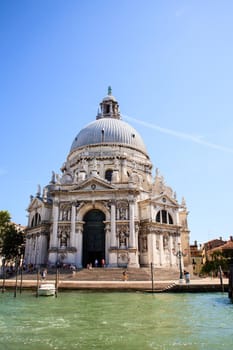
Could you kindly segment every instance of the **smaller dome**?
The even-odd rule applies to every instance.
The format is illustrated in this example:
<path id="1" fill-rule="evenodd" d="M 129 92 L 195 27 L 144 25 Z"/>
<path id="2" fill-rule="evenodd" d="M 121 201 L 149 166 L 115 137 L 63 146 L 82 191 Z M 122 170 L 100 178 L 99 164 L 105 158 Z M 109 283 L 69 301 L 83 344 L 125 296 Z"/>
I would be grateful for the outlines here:
<path id="1" fill-rule="evenodd" d="M 110 85 L 108 88 L 108 95 L 105 97 L 104 97 L 102 101 L 104 102 L 105 100 L 105 102 L 108 101 L 112 101 L 116 102 L 116 100 L 114 96 L 112 94 L 112 89 Z"/>
<path id="2" fill-rule="evenodd" d="M 112 95 L 106 95 L 108 96 L 104 97 L 102 101 L 112 101 L 116 102 L 116 100 L 114 96 Z"/>

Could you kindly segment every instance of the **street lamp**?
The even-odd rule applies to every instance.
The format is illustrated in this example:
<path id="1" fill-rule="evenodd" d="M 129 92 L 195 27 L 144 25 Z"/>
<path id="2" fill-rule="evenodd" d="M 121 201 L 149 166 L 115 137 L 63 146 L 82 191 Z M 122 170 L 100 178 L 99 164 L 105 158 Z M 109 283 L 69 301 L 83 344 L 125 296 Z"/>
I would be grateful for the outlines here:
<path id="1" fill-rule="evenodd" d="M 180 275 L 179 279 L 180 277 L 180 282 L 184 281 L 183 280 L 183 276 L 182 261 L 182 257 L 186 256 L 186 254 L 181 251 L 181 245 L 182 244 L 178 243 L 178 251 L 175 251 L 175 249 L 173 249 L 173 254 L 178 258 L 179 262 L 179 269 Z"/>

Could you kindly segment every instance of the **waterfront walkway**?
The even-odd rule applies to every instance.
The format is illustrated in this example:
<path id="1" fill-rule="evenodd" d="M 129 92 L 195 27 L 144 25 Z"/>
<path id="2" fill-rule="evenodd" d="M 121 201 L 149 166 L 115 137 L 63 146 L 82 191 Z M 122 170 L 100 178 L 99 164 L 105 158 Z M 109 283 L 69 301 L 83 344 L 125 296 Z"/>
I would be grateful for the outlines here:
<path id="1" fill-rule="evenodd" d="M 155 271 L 153 283 L 152 283 L 150 271 L 149 269 L 132 269 L 127 270 L 127 280 L 123 281 L 123 269 L 102 269 L 98 268 L 91 271 L 83 269 L 76 272 L 68 271 L 60 271 L 58 278 L 55 271 L 48 273 L 45 282 L 50 283 L 58 281 L 58 290 L 97 290 L 120 291 L 175 292 L 205 292 L 228 291 L 228 279 L 223 279 L 223 287 L 220 283 L 220 278 L 201 278 L 193 276 L 188 284 L 177 279 L 177 271 L 165 270 Z M 24 274 L 23 273 L 22 278 L 19 274 L 17 281 L 18 288 L 27 289 L 36 289 L 40 282 L 37 273 Z M 9 288 L 15 288 L 16 282 L 15 275 L 13 277 L 6 279 L 4 283 L 0 279 L 0 290 L 4 284 L 6 289 Z"/>

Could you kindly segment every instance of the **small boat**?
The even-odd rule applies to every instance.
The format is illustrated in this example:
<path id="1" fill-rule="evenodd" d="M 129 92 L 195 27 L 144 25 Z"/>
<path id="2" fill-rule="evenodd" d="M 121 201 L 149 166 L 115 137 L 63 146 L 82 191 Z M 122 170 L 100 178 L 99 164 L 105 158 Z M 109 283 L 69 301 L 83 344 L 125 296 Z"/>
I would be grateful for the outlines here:
<path id="1" fill-rule="evenodd" d="M 54 283 L 43 283 L 39 286 L 38 291 L 38 296 L 54 296 L 56 291 L 56 288 Z"/>

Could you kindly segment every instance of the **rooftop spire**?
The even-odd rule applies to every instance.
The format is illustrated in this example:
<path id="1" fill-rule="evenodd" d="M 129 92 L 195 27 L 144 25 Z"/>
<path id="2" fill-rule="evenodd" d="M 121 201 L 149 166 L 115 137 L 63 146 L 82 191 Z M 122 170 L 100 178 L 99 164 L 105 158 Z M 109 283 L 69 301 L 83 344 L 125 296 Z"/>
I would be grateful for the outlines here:
<path id="1" fill-rule="evenodd" d="M 112 90 L 111 86 L 108 86 L 108 95 L 111 96 L 112 94 Z"/>

